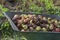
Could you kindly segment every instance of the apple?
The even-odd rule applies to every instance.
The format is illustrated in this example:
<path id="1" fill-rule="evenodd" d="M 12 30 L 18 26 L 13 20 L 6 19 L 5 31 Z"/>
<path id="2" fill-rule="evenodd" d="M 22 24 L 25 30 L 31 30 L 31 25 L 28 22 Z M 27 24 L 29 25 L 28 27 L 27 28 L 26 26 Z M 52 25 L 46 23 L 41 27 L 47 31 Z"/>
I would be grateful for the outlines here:
<path id="1" fill-rule="evenodd" d="M 60 32 L 60 28 L 56 28 L 55 30 L 56 32 Z"/>
<path id="2" fill-rule="evenodd" d="M 47 29 L 43 27 L 42 30 L 44 32 L 48 31 L 47 30 Z"/>
<path id="3" fill-rule="evenodd" d="M 36 31 L 40 31 L 41 29 L 40 25 L 39 27 L 38 25 L 36 28 Z"/>

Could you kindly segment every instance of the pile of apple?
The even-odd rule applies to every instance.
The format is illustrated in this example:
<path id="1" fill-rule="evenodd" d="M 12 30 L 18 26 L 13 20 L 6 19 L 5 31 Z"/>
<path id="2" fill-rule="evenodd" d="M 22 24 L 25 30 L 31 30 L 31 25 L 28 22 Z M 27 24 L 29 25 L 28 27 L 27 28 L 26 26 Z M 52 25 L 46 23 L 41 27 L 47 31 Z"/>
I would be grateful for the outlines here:
<path id="1" fill-rule="evenodd" d="M 12 19 L 15 24 L 21 32 L 35 32 L 39 31 L 48 32 L 60 32 L 60 21 L 56 19 L 53 19 L 49 17 L 45 17 L 41 15 L 29 14 L 20 14 L 22 15 L 15 14 L 13 18 Z"/>

